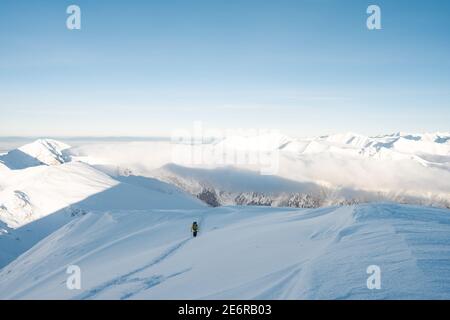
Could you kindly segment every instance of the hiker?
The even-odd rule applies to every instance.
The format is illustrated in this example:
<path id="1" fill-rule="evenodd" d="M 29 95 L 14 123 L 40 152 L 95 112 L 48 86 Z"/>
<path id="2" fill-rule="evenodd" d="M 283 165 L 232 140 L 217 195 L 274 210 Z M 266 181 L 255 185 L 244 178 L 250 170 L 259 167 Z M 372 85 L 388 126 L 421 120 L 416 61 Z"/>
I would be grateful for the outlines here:
<path id="1" fill-rule="evenodd" d="M 195 220 L 192 225 L 191 230 L 193 234 L 193 237 L 196 237 L 198 232 L 199 227 L 198 226 L 197 222 Z"/>

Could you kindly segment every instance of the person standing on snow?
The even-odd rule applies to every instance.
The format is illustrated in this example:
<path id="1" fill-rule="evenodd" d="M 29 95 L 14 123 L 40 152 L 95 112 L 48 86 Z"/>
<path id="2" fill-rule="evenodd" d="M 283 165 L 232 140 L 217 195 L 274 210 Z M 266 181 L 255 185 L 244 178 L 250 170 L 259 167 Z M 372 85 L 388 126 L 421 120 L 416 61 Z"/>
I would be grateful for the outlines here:
<path id="1" fill-rule="evenodd" d="M 193 237 L 196 237 L 199 229 L 198 225 L 196 221 L 194 221 L 191 228 L 192 234 L 193 232 Z"/>

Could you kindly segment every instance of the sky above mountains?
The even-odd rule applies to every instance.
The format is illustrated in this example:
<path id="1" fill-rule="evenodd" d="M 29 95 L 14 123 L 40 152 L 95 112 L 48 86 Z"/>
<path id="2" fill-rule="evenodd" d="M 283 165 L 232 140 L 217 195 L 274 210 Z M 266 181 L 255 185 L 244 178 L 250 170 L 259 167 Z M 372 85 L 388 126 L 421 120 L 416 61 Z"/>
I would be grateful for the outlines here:
<path id="1" fill-rule="evenodd" d="M 368 1 L 296 0 L 266 1 L 244 0 L 86 1 L 20 1 L 2 0 L 0 6 L 0 136 L 169 136 L 177 129 L 192 129 L 193 121 L 202 121 L 205 127 L 275 129 L 294 136 L 315 135 L 346 131 L 374 134 L 401 131 L 415 132 L 432 131 L 450 131 L 450 46 L 447 35 L 450 28 L 450 3 L 442 1 Z M 372 3 L 381 7 L 382 30 L 369 31 L 366 26 L 367 8 Z M 81 9 L 81 30 L 66 29 L 66 7 L 76 3 Z"/>

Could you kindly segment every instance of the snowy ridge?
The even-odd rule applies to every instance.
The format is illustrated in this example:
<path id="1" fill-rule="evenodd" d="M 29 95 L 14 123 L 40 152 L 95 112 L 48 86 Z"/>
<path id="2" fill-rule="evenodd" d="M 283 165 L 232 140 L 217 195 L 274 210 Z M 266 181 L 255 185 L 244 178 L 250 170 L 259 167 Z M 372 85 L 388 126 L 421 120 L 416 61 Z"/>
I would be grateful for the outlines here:
<path id="1" fill-rule="evenodd" d="M 0 219 L 11 227 L 17 228 L 52 213 L 82 201 L 86 201 L 90 197 L 104 192 L 113 193 L 118 193 L 121 199 L 109 199 L 105 197 L 101 203 L 98 198 L 95 207 L 108 209 L 108 203 L 121 203 L 127 205 L 133 202 L 136 208 L 151 200 L 153 201 L 151 208 L 167 208 L 165 197 L 173 198 L 171 205 L 175 207 L 198 207 L 194 200 L 176 188 L 153 179 L 131 176 L 114 178 L 95 168 L 83 162 L 74 161 L 57 165 L 47 165 L 42 163 L 38 166 L 34 166 L 20 170 L 5 170 L 0 177 L 1 184 L 0 189 Z M 36 151 L 43 144 L 42 140 L 19 149 Z M 59 154 L 57 146 L 64 144 L 53 144 L 54 157 L 45 159 L 50 163 L 50 159 L 56 159 Z M 34 155 L 43 159 L 44 152 Z"/>
<path id="2" fill-rule="evenodd" d="M 64 151 L 69 150 L 70 146 L 61 142 L 55 140 L 49 139 L 39 139 L 39 140 L 21 147 L 17 149 L 38 160 L 42 163 L 48 165 L 55 165 L 64 163 L 70 161 L 70 157 Z"/>
<path id="3" fill-rule="evenodd" d="M 422 299 L 427 298 L 450 299 L 450 259 L 443 255 L 450 243 L 450 216 L 447 210 L 389 204 L 372 204 L 337 208 L 305 209 L 292 210 L 271 208 L 231 207 L 191 211 L 151 211 L 92 213 L 78 218 L 45 239 L 0 272 L 0 299 L 56 298 L 61 299 Z M 66 265 L 78 264 L 83 272 L 83 291 L 66 290 Z M 382 290 L 368 290 L 366 284 L 367 277 L 366 268 L 370 265 L 379 265 L 382 271 Z M 200 221 L 200 237 L 190 239 L 188 226 L 193 220 Z"/>
<path id="4" fill-rule="evenodd" d="M 400 153 L 412 155 L 430 154 L 444 156 L 450 156 L 450 132 L 443 132 L 419 134 L 402 133 L 402 132 L 386 135 L 372 137 L 350 132 L 325 136 L 308 138 L 293 138 L 277 133 L 265 134 L 250 136 L 232 136 L 225 138 L 216 145 L 223 147 L 239 149 L 241 148 L 267 150 L 280 149 L 301 154 L 306 153 L 318 153 L 326 151 L 339 153 L 346 152 L 342 149 L 352 149 L 356 150 L 355 155 L 360 154 L 367 156 L 372 156 L 380 150 L 385 149 Z"/>
<path id="5" fill-rule="evenodd" d="M 154 179 L 132 176 L 115 179 L 83 163 L 72 162 L 57 166 L 43 166 L 30 168 L 17 173 L 8 180 L 12 184 L 0 191 L 0 223 L 4 223 L 9 229 L 9 235 L 0 235 L 0 268 L 49 234 L 78 216 L 85 214 L 93 210 L 106 210 L 181 209 L 197 209 L 205 206 L 200 201 L 186 194 L 174 187 Z M 11 251 L 15 252 L 15 256 L 4 252 Z"/>
<path id="6" fill-rule="evenodd" d="M 418 134 L 413 134 L 399 133 L 375 137 L 370 137 L 352 133 L 345 133 L 316 138 L 308 141 L 300 139 L 291 141 L 292 144 L 299 143 L 306 143 L 307 147 L 299 148 L 298 154 L 309 153 L 318 153 L 326 151 L 333 153 L 343 153 L 347 152 L 355 156 L 359 155 L 367 157 L 375 157 L 382 158 L 386 157 L 390 159 L 395 158 L 406 158 L 409 156 L 433 155 L 450 157 L 450 133 Z M 286 147 L 292 151 L 296 150 L 288 145 Z M 349 151 L 354 149 L 354 152 Z"/>
<path id="7" fill-rule="evenodd" d="M 0 171 L 0 268 L 31 247 L 40 240 L 70 221 L 76 216 L 85 214 L 92 210 L 107 210 L 114 209 L 131 210 L 183 208 L 187 209 L 202 208 L 204 204 L 175 187 L 154 179 L 135 176 L 112 177 L 85 163 L 77 161 L 63 162 L 66 158 L 63 151 L 67 150 L 67 145 L 53 141 L 41 140 L 21 148 L 20 158 L 23 159 L 24 151 L 28 152 L 27 157 L 32 155 L 42 160 L 20 169 L 3 167 Z M 11 158 L 9 153 L 7 157 Z"/>
<path id="8" fill-rule="evenodd" d="M 70 146 L 58 141 L 49 139 L 39 139 L 32 143 L 23 146 L 17 149 L 11 151 L 6 154 L 0 156 L 0 167 L 6 167 L 13 170 L 18 170 L 41 165 L 58 165 L 70 161 L 70 157 L 67 151 L 70 147 Z M 0 172 L 5 169 L 0 168 Z"/>

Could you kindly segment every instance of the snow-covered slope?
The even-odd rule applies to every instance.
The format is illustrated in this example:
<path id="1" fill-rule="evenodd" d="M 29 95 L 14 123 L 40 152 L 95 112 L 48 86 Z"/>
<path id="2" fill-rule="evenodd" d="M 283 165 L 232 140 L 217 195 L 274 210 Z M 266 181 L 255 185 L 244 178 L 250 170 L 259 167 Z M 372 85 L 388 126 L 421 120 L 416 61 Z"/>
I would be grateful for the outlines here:
<path id="1" fill-rule="evenodd" d="M 450 214 L 448 210 L 390 204 L 364 205 L 315 209 L 290 209 L 251 207 L 227 207 L 188 211 L 184 210 L 166 211 L 157 210 L 126 212 L 121 211 L 90 213 L 76 219 L 42 241 L 0 272 L 0 299 L 56 298 L 61 299 L 283 299 L 422 299 L 427 298 L 450 299 Z M 78 265 L 81 269 L 82 290 L 67 290 L 66 285 L 68 265 Z M 365 272 L 371 264 L 381 268 L 381 290 L 369 290 L 366 285 L 369 275 Z M 189 226 L 194 219 L 200 222 L 200 237 L 192 239 L 189 234 Z"/>
<path id="2" fill-rule="evenodd" d="M 115 179 L 86 164 L 78 162 L 72 162 L 57 166 L 39 166 L 16 172 L 8 177 L 7 183 L 0 192 L 0 219 L 11 227 L 17 228 L 69 206 L 90 209 L 123 209 L 127 208 L 140 209 L 187 208 L 197 208 L 201 205 L 195 200 L 171 186 L 153 179 L 132 176 Z"/>
<path id="3" fill-rule="evenodd" d="M 155 209 L 192 209 L 205 207 L 202 202 L 186 194 L 175 187 L 154 179 L 136 176 L 126 176 L 114 178 L 85 163 L 76 161 L 64 163 L 62 151 L 67 149 L 66 145 L 54 141 L 42 140 L 18 149 L 26 151 L 40 161 L 39 164 L 20 169 L 0 168 L 0 229 L 5 231 L 0 231 L 0 268 L 21 253 L 28 249 L 38 241 L 71 220 L 75 216 L 84 214 L 92 210 L 132 210 Z"/>

